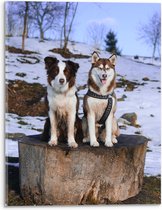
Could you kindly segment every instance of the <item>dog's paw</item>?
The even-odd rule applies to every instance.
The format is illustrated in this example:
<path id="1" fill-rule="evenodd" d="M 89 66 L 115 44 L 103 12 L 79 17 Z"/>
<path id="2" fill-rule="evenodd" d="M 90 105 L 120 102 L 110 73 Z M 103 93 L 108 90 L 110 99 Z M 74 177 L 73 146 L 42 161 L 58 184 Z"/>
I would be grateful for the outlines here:
<path id="1" fill-rule="evenodd" d="M 57 140 L 54 140 L 52 139 L 47 143 L 51 146 L 56 146 L 57 144 Z"/>
<path id="2" fill-rule="evenodd" d="M 83 138 L 83 143 L 91 142 L 90 141 L 88 137 L 84 137 L 86 138 Z"/>
<path id="3" fill-rule="evenodd" d="M 78 144 L 74 141 L 70 142 L 69 141 L 68 146 L 72 148 L 77 148 L 78 146 Z"/>
<path id="4" fill-rule="evenodd" d="M 97 141 L 93 141 L 95 142 L 90 143 L 90 146 L 97 147 L 99 147 L 99 143 Z"/>
<path id="5" fill-rule="evenodd" d="M 112 143 L 114 144 L 118 143 L 117 139 L 114 137 L 113 136 Z"/>
<path id="6" fill-rule="evenodd" d="M 113 147 L 113 143 L 108 141 L 106 143 L 105 141 L 105 146 L 108 147 Z"/>

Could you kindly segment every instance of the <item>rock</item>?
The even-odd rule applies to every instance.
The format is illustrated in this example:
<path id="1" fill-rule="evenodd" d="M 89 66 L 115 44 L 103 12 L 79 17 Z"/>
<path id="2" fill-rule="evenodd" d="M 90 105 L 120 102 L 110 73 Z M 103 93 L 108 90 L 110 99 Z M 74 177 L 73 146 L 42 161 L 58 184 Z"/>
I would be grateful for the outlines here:
<path id="1" fill-rule="evenodd" d="M 18 88 L 20 86 L 17 84 L 13 84 L 14 89 L 15 88 Z"/>
<path id="2" fill-rule="evenodd" d="M 122 98 L 117 98 L 117 101 L 120 102 L 125 100 L 121 97 Z"/>
<path id="3" fill-rule="evenodd" d="M 120 118 L 127 120 L 129 123 L 130 121 L 130 125 L 135 126 L 137 125 L 137 114 L 133 112 L 134 113 L 127 113 L 123 114 Z"/>
<path id="4" fill-rule="evenodd" d="M 135 85 L 129 84 L 125 86 L 127 87 L 123 90 L 126 91 L 133 91 L 135 87 L 133 86 Z"/>
<path id="5" fill-rule="evenodd" d="M 125 119 L 121 118 L 120 117 L 117 121 L 119 126 L 120 124 L 121 126 L 124 125 L 131 125 L 131 123 Z"/>
<path id="6" fill-rule="evenodd" d="M 126 98 L 128 97 L 124 94 L 123 93 L 122 98 L 126 99 L 124 98 Z"/>
<path id="7" fill-rule="evenodd" d="M 128 128 L 124 125 L 119 125 L 119 129 L 126 130 Z"/>
<path id="8" fill-rule="evenodd" d="M 17 73 L 14 75 L 21 77 L 25 77 L 26 75 L 26 73 Z"/>
<path id="9" fill-rule="evenodd" d="M 95 204 L 102 204 L 108 201 L 113 202 L 113 203 L 127 199 L 136 195 L 140 192 L 142 186 L 143 180 L 145 156 L 147 148 L 147 140 L 144 136 L 130 135 L 120 135 L 118 139 L 118 143 L 111 148 L 107 148 L 101 143 L 99 148 L 90 147 L 89 144 L 84 144 L 78 141 L 79 147 L 76 149 L 71 149 L 64 143 L 59 142 L 59 145 L 51 148 L 47 143 L 40 141 L 40 135 L 24 137 L 19 143 L 20 177 L 20 188 L 23 199 L 28 200 L 32 199 L 33 202 L 38 205 L 57 205 L 55 204 L 64 205 Z"/>
<path id="10" fill-rule="evenodd" d="M 40 59 L 38 57 L 32 56 L 18 56 L 18 58 L 16 58 L 16 60 L 23 64 L 25 63 L 26 64 L 35 64 L 40 62 Z"/>
<path id="11" fill-rule="evenodd" d="M 137 56 L 136 54 L 134 57 L 135 60 L 138 60 L 139 58 L 138 54 Z"/>
<path id="12" fill-rule="evenodd" d="M 141 131 L 135 131 L 134 133 L 138 135 L 141 135 Z"/>
<path id="13" fill-rule="evenodd" d="M 142 78 L 143 81 L 147 81 L 151 80 L 147 77 Z"/>
<path id="14" fill-rule="evenodd" d="M 83 84 L 85 85 L 80 85 L 77 89 L 79 90 L 77 91 L 83 90 L 87 88 L 87 84 Z"/>
<path id="15" fill-rule="evenodd" d="M 123 93 L 122 97 L 117 99 L 117 101 L 125 101 L 125 97 L 126 98 L 128 97 L 124 94 Z"/>
<path id="16" fill-rule="evenodd" d="M 117 87 L 119 88 L 124 87 L 125 88 L 124 91 L 132 91 L 136 88 L 138 87 L 136 86 L 142 85 L 144 85 L 133 81 L 127 80 L 123 77 L 119 79 L 117 83 Z"/>
<path id="17" fill-rule="evenodd" d="M 26 136 L 24 133 L 5 133 L 5 137 L 9 139 L 16 140 L 18 140 L 23 137 Z"/>

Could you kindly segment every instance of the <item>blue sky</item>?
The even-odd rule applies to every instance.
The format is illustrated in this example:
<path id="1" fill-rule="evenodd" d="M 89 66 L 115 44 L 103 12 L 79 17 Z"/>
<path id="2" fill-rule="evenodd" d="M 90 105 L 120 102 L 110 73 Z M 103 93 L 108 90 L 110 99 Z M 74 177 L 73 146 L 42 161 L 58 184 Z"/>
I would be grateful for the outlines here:
<path id="1" fill-rule="evenodd" d="M 79 2 L 78 8 L 74 24 L 74 31 L 72 37 L 74 40 L 84 42 L 86 41 L 87 33 L 87 29 L 88 25 L 92 22 L 97 22 L 106 24 L 107 30 L 111 29 L 117 34 L 118 44 L 119 48 L 122 49 L 122 54 L 127 55 L 134 55 L 151 56 L 152 54 L 151 48 L 142 41 L 138 39 L 138 27 L 140 23 L 147 23 L 150 17 L 156 12 L 160 12 L 160 7 L 161 7 L 160 3 L 113 3 L 107 2 L 103 3 L 85 2 Z"/>

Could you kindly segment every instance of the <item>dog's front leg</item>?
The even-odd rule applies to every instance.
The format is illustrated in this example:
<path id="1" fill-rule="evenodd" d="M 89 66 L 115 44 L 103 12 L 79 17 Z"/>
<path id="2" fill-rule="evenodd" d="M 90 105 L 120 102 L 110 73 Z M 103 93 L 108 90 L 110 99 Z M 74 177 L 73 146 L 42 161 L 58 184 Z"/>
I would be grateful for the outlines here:
<path id="1" fill-rule="evenodd" d="M 74 135 L 74 127 L 75 123 L 76 113 L 74 112 L 72 113 L 71 111 L 68 115 L 68 143 L 69 147 L 76 148 L 78 147 L 78 145 L 75 140 Z"/>
<path id="2" fill-rule="evenodd" d="M 55 112 L 52 110 L 50 110 L 49 113 L 50 122 L 51 126 L 51 137 L 49 142 L 47 143 L 51 146 L 53 146 L 57 145 L 58 141 L 57 143 L 57 126 Z"/>
<path id="3" fill-rule="evenodd" d="M 114 146 L 113 145 L 112 140 L 112 127 L 113 113 L 111 112 L 105 123 L 106 129 L 105 145 L 105 146 L 110 147 Z"/>
<path id="4" fill-rule="evenodd" d="M 117 143 L 118 142 L 116 138 L 117 137 L 120 135 L 120 131 L 118 126 L 117 121 L 115 117 L 116 116 L 113 116 L 112 123 L 112 143 Z"/>
<path id="5" fill-rule="evenodd" d="M 90 145 L 96 147 L 100 146 L 99 145 L 98 141 L 97 143 L 96 135 L 94 134 L 96 134 L 95 129 L 95 117 L 94 113 L 88 113 L 87 118 L 88 122 L 88 126 L 90 141 Z"/>

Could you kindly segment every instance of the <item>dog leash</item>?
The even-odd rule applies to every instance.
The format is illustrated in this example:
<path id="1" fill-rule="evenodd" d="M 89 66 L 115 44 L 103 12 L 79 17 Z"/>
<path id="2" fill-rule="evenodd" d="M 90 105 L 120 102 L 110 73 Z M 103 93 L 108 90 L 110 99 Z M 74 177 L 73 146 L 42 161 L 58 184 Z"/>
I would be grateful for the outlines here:
<path id="1" fill-rule="evenodd" d="M 101 118 L 97 123 L 104 126 L 105 125 L 105 121 L 106 121 L 111 111 L 112 107 L 112 101 L 113 103 L 112 98 L 113 92 L 112 94 L 104 95 L 99 95 L 93 92 L 89 89 L 86 95 L 87 95 L 94 98 L 101 99 L 108 99 L 108 103 L 106 108 Z"/>

